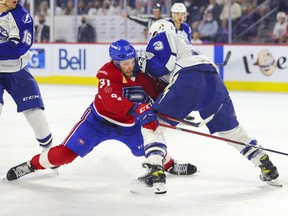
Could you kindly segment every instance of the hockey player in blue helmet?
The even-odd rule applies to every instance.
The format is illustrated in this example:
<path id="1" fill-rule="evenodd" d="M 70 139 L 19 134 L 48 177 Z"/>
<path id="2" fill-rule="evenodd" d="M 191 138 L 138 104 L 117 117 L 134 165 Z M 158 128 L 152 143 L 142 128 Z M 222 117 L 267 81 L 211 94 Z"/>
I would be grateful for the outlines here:
<path id="1" fill-rule="evenodd" d="M 135 63 L 136 52 L 134 48 L 128 41 L 121 39 L 112 43 L 109 48 L 109 54 L 112 60 L 105 64 L 98 70 L 97 77 L 99 80 L 98 91 L 93 102 L 84 112 L 81 118 L 75 125 L 61 144 L 33 157 L 30 160 L 12 168 L 8 171 L 6 176 L 9 181 L 17 179 L 27 174 L 32 173 L 37 170 L 42 170 L 54 166 L 58 166 L 70 163 L 79 156 L 84 157 L 101 143 L 107 140 L 116 140 L 125 144 L 131 151 L 134 156 L 144 156 L 148 159 L 142 166 L 147 169 L 147 173 L 136 180 L 137 184 L 133 186 L 141 185 L 145 185 L 155 193 L 159 194 L 166 193 L 165 182 L 166 184 L 166 176 L 164 171 L 176 175 L 190 175 L 196 172 L 197 168 L 190 164 L 179 164 L 171 158 L 167 151 L 166 143 L 160 128 L 158 126 L 158 120 L 156 115 L 149 106 L 150 98 L 146 90 L 153 93 L 153 89 L 158 88 L 154 83 L 152 78 L 142 73 L 138 74 L 137 78 L 133 76 L 133 72 Z M 137 187 L 132 187 L 130 191 L 137 192 Z M 145 89 L 142 84 L 145 80 Z"/>
<path id="2" fill-rule="evenodd" d="M 122 61 L 131 60 L 127 62 L 126 63 L 130 62 L 133 69 L 132 72 L 133 72 L 135 64 L 136 52 L 136 51 L 132 45 L 127 41 L 123 39 L 121 39 L 117 41 L 112 43 L 109 48 L 109 54 L 111 59 L 114 63 L 117 68 L 121 69 L 119 66 L 119 62 Z M 128 76 L 132 77 L 133 73 L 132 73 Z M 122 72 L 123 74 L 123 71 Z"/>

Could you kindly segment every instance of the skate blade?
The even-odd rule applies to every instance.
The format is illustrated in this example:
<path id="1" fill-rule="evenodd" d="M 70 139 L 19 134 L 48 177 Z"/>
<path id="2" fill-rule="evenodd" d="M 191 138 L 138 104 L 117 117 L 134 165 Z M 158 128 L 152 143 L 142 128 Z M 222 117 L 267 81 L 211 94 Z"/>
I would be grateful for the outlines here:
<path id="1" fill-rule="evenodd" d="M 53 172 L 55 175 L 59 175 L 59 170 L 60 166 L 55 166 L 57 167 L 52 167 L 50 168 Z"/>
<path id="2" fill-rule="evenodd" d="M 155 195 L 156 194 L 165 194 L 167 191 L 164 183 L 154 183 L 153 185 Z"/>
<path id="3" fill-rule="evenodd" d="M 282 183 L 277 179 L 276 180 L 266 181 L 267 184 L 271 186 L 278 187 L 283 187 Z"/>
<path id="4" fill-rule="evenodd" d="M 130 191 L 131 193 L 140 194 L 165 194 L 167 191 L 164 183 L 155 183 L 154 182 L 153 187 L 149 187 L 144 183 L 138 180 L 136 180 L 131 184 Z"/>

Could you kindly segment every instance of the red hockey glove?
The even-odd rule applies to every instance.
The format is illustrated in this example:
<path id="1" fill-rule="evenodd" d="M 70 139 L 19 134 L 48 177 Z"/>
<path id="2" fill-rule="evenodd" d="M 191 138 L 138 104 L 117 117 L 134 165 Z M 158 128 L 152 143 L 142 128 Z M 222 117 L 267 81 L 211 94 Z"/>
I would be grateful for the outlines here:
<path id="1" fill-rule="evenodd" d="M 138 103 L 134 105 L 132 109 L 132 113 L 134 116 L 139 118 L 141 122 L 141 124 L 144 128 L 149 129 L 155 131 L 157 128 L 159 124 L 157 117 L 157 115 L 153 112 L 148 104 L 142 103 Z"/>

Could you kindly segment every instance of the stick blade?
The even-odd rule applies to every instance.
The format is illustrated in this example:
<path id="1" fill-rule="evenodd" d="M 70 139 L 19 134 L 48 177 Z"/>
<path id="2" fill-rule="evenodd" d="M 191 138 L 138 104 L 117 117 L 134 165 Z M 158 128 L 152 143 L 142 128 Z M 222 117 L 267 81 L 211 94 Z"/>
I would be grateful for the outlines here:
<path id="1" fill-rule="evenodd" d="M 283 187 L 282 183 L 278 180 L 280 179 L 274 179 L 276 180 L 266 181 L 266 182 L 268 185 L 276 187 Z"/>

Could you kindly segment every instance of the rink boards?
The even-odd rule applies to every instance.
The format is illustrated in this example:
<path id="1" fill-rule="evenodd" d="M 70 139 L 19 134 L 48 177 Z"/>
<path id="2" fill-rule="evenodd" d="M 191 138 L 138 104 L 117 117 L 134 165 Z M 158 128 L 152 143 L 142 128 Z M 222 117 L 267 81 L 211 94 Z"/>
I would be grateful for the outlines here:
<path id="1" fill-rule="evenodd" d="M 288 61 L 287 46 L 283 45 L 242 45 L 197 45 L 196 47 L 204 54 L 216 63 L 222 64 L 229 50 L 232 54 L 226 66 L 219 67 L 221 76 L 230 90 L 234 90 L 288 92 Z M 60 84 L 91 85 L 97 84 L 97 79 L 95 79 L 95 75 L 100 67 L 110 60 L 108 49 L 110 44 L 81 44 L 67 43 L 63 44 L 57 43 L 47 44 L 34 44 L 32 48 L 33 56 L 29 63 L 29 68 L 31 72 L 36 78 L 39 83 Z M 145 44 L 134 44 L 139 56 L 143 56 L 145 52 Z"/>

